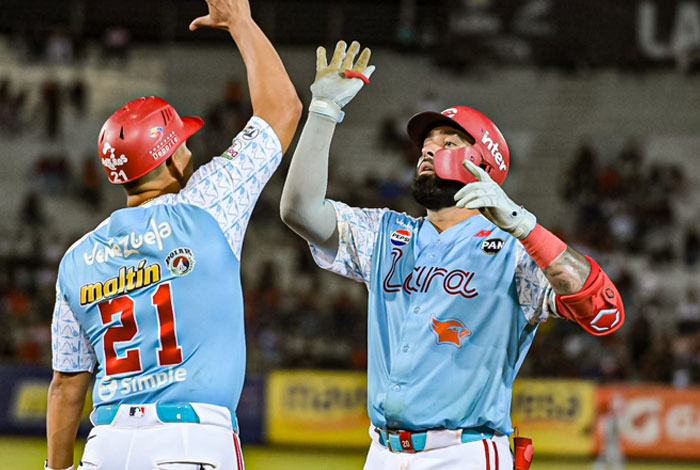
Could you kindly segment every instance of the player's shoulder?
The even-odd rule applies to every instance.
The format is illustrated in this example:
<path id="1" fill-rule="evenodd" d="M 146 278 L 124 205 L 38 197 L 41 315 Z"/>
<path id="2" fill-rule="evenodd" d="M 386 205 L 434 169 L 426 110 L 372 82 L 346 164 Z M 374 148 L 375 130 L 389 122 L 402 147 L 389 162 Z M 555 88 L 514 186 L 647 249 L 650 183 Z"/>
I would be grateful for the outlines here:
<path id="1" fill-rule="evenodd" d="M 263 118 L 253 115 L 247 122 L 243 129 L 233 138 L 230 146 L 219 156 L 224 160 L 236 160 L 242 153 L 254 159 L 257 157 L 262 158 L 268 155 L 277 155 L 282 153 L 282 147 L 281 142 L 274 130 Z"/>
<path id="2" fill-rule="evenodd" d="M 111 214 L 101 222 L 94 228 L 82 236 L 70 245 L 64 253 L 63 258 L 62 256 L 61 265 L 68 258 L 79 250 L 79 248 L 88 242 L 88 240 L 96 234 L 100 232 L 109 224 L 111 219 Z"/>
<path id="3" fill-rule="evenodd" d="M 281 143 L 277 135 L 271 125 L 261 117 L 253 115 L 246 124 L 245 128 L 235 137 L 245 140 L 253 140 L 259 136 L 264 140 L 276 145 L 281 151 Z"/>
<path id="4" fill-rule="evenodd" d="M 71 244 L 64 253 L 59 263 L 58 270 L 58 283 L 68 277 L 72 277 L 78 267 L 84 263 L 80 262 L 83 258 L 87 260 L 94 259 L 95 251 L 89 247 L 92 242 L 94 244 L 95 238 L 104 231 L 106 226 L 110 223 L 111 215 L 101 222 L 94 228 L 83 235 Z"/>
<path id="5" fill-rule="evenodd" d="M 424 221 L 425 217 L 416 218 L 404 212 L 400 212 L 395 210 L 384 208 L 382 213 L 388 229 L 393 225 L 403 226 L 408 229 L 412 229 L 421 225 Z"/>
<path id="6" fill-rule="evenodd" d="M 510 244 L 517 244 L 518 240 L 510 233 L 504 230 L 482 215 L 479 214 L 473 217 L 474 223 L 472 227 L 473 230 L 477 230 L 480 235 L 502 238 L 506 242 Z"/>

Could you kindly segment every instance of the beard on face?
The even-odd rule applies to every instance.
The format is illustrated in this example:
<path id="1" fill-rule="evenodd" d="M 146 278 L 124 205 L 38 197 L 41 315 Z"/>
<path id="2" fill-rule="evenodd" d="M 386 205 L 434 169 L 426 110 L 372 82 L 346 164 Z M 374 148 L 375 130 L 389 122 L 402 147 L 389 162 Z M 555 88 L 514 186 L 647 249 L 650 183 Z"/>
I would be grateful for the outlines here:
<path id="1" fill-rule="evenodd" d="M 447 207 L 455 206 L 456 202 L 454 196 L 464 185 L 462 182 L 447 180 L 440 178 L 435 174 L 426 174 L 422 175 L 416 174 L 413 181 L 412 188 L 412 193 L 416 201 L 428 210 L 438 210 Z"/>

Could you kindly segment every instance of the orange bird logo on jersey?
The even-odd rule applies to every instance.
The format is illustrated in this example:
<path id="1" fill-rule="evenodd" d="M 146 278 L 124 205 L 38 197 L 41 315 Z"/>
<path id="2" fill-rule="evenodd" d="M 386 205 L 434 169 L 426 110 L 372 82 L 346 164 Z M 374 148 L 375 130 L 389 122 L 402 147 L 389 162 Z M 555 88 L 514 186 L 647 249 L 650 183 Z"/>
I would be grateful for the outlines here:
<path id="1" fill-rule="evenodd" d="M 453 318 L 448 318 L 443 320 L 439 320 L 435 317 L 433 317 L 430 327 L 431 331 L 437 335 L 437 344 L 442 344 L 444 343 L 452 345 L 458 348 L 462 347 L 464 339 L 472 334 L 472 333 L 464 324 L 461 320 Z"/>

